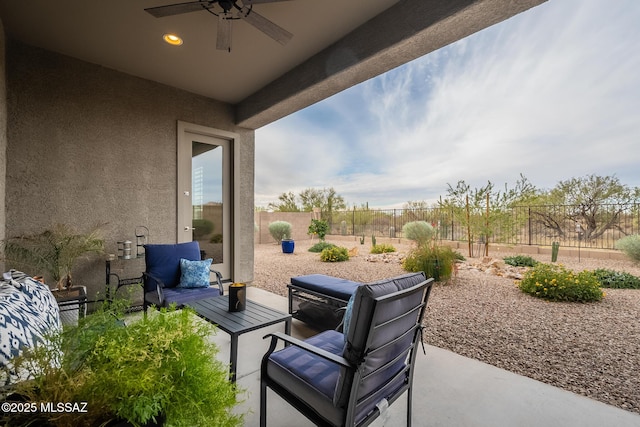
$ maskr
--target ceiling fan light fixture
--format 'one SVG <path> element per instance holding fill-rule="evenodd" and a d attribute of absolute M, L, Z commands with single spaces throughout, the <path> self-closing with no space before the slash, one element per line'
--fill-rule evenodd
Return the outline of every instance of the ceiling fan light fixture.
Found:
<path fill-rule="evenodd" d="M 163 40 L 167 43 L 173 46 L 179 46 L 183 44 L 183 39 L 178 36 L 174 34 L 164 34 L 163 36 Z"/>

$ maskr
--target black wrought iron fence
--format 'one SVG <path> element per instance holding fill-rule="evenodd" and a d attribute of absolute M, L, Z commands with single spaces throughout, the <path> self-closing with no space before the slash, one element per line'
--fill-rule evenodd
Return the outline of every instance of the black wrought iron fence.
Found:
<path fill-rule="evenodd" d="M 330 213 L 323 212 L 323 219 L 327 220 L 332 228 L 329 234 L 401 238 L 403 225 L 412 221 L 428 221 L 436 230 L 439 239 L 458 241 L 468 241 L 470 236 L 473 242 L 486 239 L 493 243 L 551 246 L 554 241 L 566 247 L 584 247 L 606 249 L 614 249 L 616 241 L 627 235 L 640 234 L 640 204 L 617 205 L 611 204 L 587 207 L 578 205 L 532 206 L 518 206 L 502 212 L 490 212 L 472 211 L 462 216 L 451 209 L 438 208 L 412 209 L 372 209 L 343 211 Z M 471 233 L 474 227 L 478 229 Z"/>

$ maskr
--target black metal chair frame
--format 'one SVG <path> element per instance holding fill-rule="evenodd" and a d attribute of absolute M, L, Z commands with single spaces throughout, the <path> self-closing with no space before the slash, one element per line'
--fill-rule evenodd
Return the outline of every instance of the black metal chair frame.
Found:
<path fill-rule="evenodd" d="M 390 405 L 407 391 L 407 426 L 411 426 L 412 408 L 412 387 L 417 345 L 422 342 L 422 321 L 434 279 L 428 279 L 412 287 L 376 298 L 369 323 L 369 327 L 366 350 L 363 358 L 358 364 L 353 364 L 343 357 L 313 346 L 301 340 L 279 333 L 270 334 L 264 337 L 271 337 L 270 346 L 262 361 L 261 378 L 260 427 L 266 427 L 267 388 L 271 388 L 277 394 L 318 426 L 334 426 L 327 419 L 284 387 L 269 378 L 267 372 L 267 362 L 270 356 L 274 351 L 279 340 L 284 341 L 285 345 L 294 345 L 338 365 L 346 370 L 348 376 L 352 377 L 348 401 L 342 426 L 355 426 L 356 404 L 361 404 L 372 396 L 367 396 L 356 402 L 361 381 L 403 358 L 408 360 L 405 366 L 390 382 L 405 374 L 406 378 L 404 385 L 386 399 Z M 380 325 L 371 324 L 378 310 L 383 310 L 386 304 L 416 292 L 423 292 L 422 303 L 411 310 Z M 413 334 L 412 343 L 398 357 L 364 376 L 361 367 L 368 357 L 407 336 Z M 407 316 L 416 316 L 417 321 L 414 326 L 399 337 L 375 349 L 370 349 L 370 345 L 377 329 Z M 367 426 L 380 415 L 380 411 L 377 407 L 363 418 L 356 426 Z"/>

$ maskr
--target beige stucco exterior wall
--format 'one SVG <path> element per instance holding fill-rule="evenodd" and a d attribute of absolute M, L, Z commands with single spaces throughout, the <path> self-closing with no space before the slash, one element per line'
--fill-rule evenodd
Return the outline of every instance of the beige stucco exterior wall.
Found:
<path fill-rule="evenodd" d="M 116 253 L 116 241 L 134 238 L 134 228 L 140 224 L 149 227 L 151 243 L 172 243 L 176 241 L 177 121 L 182 121 L 236 133 L 239 137 L 240 188 L 234 220 L 241 232 L 233 238 L 239 256 L 233 276 L 234 281 L 250 281 L 253 277 L 253 229 L 254 131 L 234 126 L 233 110 L 230 105 L 51 52 L 10 41 L 7 45 L 7 107 L 8 115 L 6 194 L 6 231 L 8 236 L 37 232 L 56 223 L 66 223 L 83 230 L 98 222 L 103 222 L 108 253 Z M 76 273 L 77 279 L 94 292 L 104 288 L 104 260 L 95 258 Z M 143 264 L 131 261 L 128 274 L 140 274 Z"/>

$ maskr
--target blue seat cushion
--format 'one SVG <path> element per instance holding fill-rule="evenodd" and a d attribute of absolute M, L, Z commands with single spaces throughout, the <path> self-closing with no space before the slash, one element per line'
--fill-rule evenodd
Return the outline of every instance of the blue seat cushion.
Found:
<path fill-rule="evenodd" d="M 181 274 L 180 269 L 180 258 L 197 261 L 201 258 L 199 245 L 197 241 L 190 242 L 175 244 L 149 244 L 145 245 L 145 254 L 146 272 L 163 282 L 164 286 L 168 288 L 176 287 L 179 283 Z M 146 291 L 150 291 L 155 288 L 155 284 L 145 284 Z"/>
<path fill-rule="evenodd" d="M 285 387 L 299 398 L 316 408 L 320 414 L 338 426 L 344 410 L 333 405 L 333 399 L 340 370 L 339 366 L 296 346 L 288 346 L 281 350 L 273 353 L 269 358 L 267 365 L 268 376 Z M 344 339 L 342 334 L 333 330 L 327 330 L 304 341 L 305 342 L 334 354 L 341 355 L 344 347 Z"/>
<path fill-rule="evenodd" d="M 295 286 L 339 299 L 347 302 L 361 283 L 322 274 L 312 274 L 310 275 L 291 277 L 291 284 Z"/>
<path fill-rule="evenodd" d="M 220 295 L 220 291 L 217 287 L 185 288 L 176 287 L 174 288 L 163 288 L 164 302 L 164 306 L 168 306 L 174 303 L 179 307 L 182 307 L 183 305 L 193 301 L 211 297 L 216 297 Z M 146 294 L 146 298 L 149 303 L 160 307 L 160 304 L 156 292 L 153 291 Z"/>

